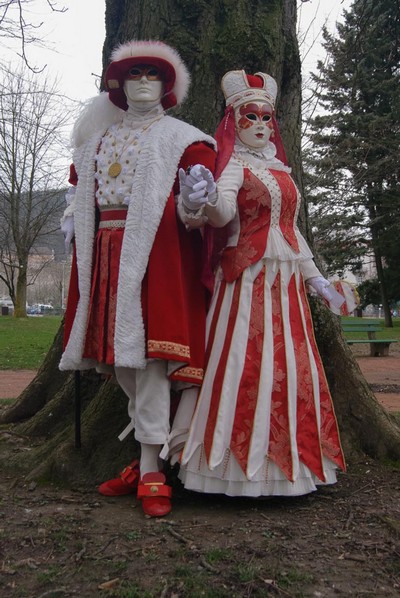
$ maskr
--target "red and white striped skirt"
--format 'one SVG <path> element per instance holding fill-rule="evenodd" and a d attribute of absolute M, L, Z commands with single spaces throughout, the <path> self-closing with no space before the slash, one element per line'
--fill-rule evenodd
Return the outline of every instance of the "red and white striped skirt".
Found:
<path fill-rule="evenodd" d="M 234 283 L 218 282 L 208 317 L 207 367 L 181 460 L 180 476 L 187 489 L 239 496 L 286 495 L 304 494 L 316 489 L 316 484 L 336 482 L 335 467 L 345 468 L 332 401 L 314 336 L 311 316 L 303 280 L 296 262 L 282 262 L 265 259 L 246 270 Z"/>

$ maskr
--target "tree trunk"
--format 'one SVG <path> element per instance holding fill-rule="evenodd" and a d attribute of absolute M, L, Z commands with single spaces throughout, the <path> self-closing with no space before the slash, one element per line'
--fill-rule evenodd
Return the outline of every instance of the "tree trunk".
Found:
<path fill-rule="evenodd" d="M 384 409 L 374 396 L 341 332 L 340 320 L 317 299 L 311 299 L 315 334 L 330 389 L 332 393 L 344 451 L 348 461 L 358 458 L 360 454 L 365 453 L 374 458 L 392 460 L 398 460 L 400 456 L 400 431 L 399 420 Z"/>
<path fill-rule="evenodd" d="M 370 196 L 370 203 L 372 207 L 369 208 L 369 216 L 372 223 L 370 228 L 371 232 L 374 259 L 380 291 L 381 300 L 386 327 L 393 327 L 393 325 L 389 303 L 384 272 L 381 248 L 381 233 L 380 226 L 376 222 L 378 217 L 374 199 L 375 195 L 374 189 L 372 189 L 370 183 L 368 191 Z"/>
<path fill-rule="evenodd" d="M 27 287 L 27 257 L 20 260 L 19 263 L 19 268 L 17 274 L 17 278 L 15 298 L 14 313 L 14 317 L 18 318 L 27 316 L 26 309 Z"/>
<path fill-rule="evenodd" d="M 280 91 L 278 118 L 287 152 L 296 179 L 301 186 L 300 141 L 300 63 L 295 32 L 296 0 L 227 0 L 192 2 L 185 0 L 137 0 L 131 3 L 120 0 L 106 0 L 106 38 L 103 51 L 105 67 L 112 47 L 128 39 L 162 39 L 178 49 L 192 73 L 191 95 L 179 113 L 181 117 L 208 132 L 213 132 L 223 112 L 223 97 L 220 88 L 221 77 L 227 70 L 244 68 L 250 72 L 267 71 L 276 78 Z M 73 412 L 73 376 L 57 371 L 61 342 L 61 331 L 37 377 L 14 405 L 2 417 L 2 422 L 20 422 L 14 427 L 18 432 L 32 437 L 40 435 L 42 441 L 19 462 L 10 465 L 24 467 L 32 477 L 94 484 L 114 474 L 134 457 L 138 447 L 129 437 L 121 444 L 116 437 L 128 422 L 127 399 L 112 379 L 104 380 L 92 372 L 82 374 L 82 449 L 74 447 Z M 313 306 L 317 339 L 325 366 L 335 405 L 346 456 L 350 459 L 365 452 L 377 458 L 400 458 L 400 428 L 379 404 L 370 390 L 341 334 L 338 318 L 332 315 L 318 300 Z M 300 226 L 307 232 L 307 214 L 304 206 Z"/>
<path fill-rule="evenodd" d="M 380 248 L 375 247 L 374 254 L 375 264 L 377 272 L 377 276 L 379 283 L 382 304 L 385 322 L 385 327 L 393 327 L 393 323 L 390 308 L 387 291 L 384 270 L 382 261 L 382 257 Z"/>

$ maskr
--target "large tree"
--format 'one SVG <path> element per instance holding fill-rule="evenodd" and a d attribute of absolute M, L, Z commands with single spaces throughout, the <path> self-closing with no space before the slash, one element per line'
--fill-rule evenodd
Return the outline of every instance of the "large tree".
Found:
<path fill-rule="evenodd" d="M 307 163 L 314 171 L 312 200 L 315 205 L 315 223 L 322 250 L 331 266 L 357 265 L 361 254 L 373 253 L 381 295 L 380 301 L 384 309 L 386 325 L 391 325 L 386 276 L 384 266 L 393 242 L 397 243 L 400 230 L 399 203 L 400 168 L 397 156 L 400 145 L 400 99 L 398 91 L 400 82 L 400 5 L 392 0 L 355 0 L 349 11 L 344 13 L 344 22 L 338 25 L 337 34 L 324 33 L 324 45 L 329 59 L 318 64 L 319 74 L 315 76 L 323 113 L 315 117 L 312 124 L 311 143 Z"/>
<path fill-rule="evenodd" d="M 296 37 L 296 0 L 204 0 L 196 3 L 186 0 L 139 0 L 127 3 L 123 0 L 106 0 L 106 24 L 107 36 L 104 47 L 104 65 L 107 64 L 111 48 L 118 43 L 134 37 L 141 39 L 154 38 L 161 39 L 175 46 L 189 65 L 193 78 L 190 96 L 180 115 L 211 133 L 222 113 L 223 100 L 219 85 L 221 75 L 229 69 L 244 68 L 251 72 L 266 71 L 276 77 L 280 90 L 278 115 L 287 150 L 297 181 L 301 186 L 300 143 L 300 66 Z M 74 384 L 80 381 L 72 374 L 56 372 L 60 354 L 60 332 L 36 378 L 15 404 L 2 416 L 2 423 L 18 422 L 17 429 L 19 433 L 46 438 L 18 464 L 29 470 L 30 476 L 93 483 L 112 475 L 134 455 L 135 446 L 129 438 L 122 443 L 117 440 L 117 435 L 127 422 L 127 400 L 112 379 L 103 380 L 92 371 L 82 376 L 80 382 L 83 413 L 82 426 L 82 448 L 75 449 L 73 428 L 74 418 L 73 404 Z M 335 403 L 345 451 L 348 459 L 364 451 L 376 457 L 400 458 L 400 428 L 376 401 L 341 335 L 338 320 L 318 301 L 314 303 L 315 329 Z M 307 231 L 307 217 L 302 213 L 302 229 Z"/>

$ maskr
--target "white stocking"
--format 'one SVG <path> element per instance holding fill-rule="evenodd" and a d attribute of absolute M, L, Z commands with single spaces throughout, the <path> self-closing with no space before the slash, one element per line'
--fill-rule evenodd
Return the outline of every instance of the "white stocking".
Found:
<path fill-rule="evenodd" d="M 162 445 L 149 444 L 141 443 L 140 472 L 141 477 L 147 473 L 160 471 L 161 467 L 161 461 L 159 458 L 159 454 L 161 450 Z"/>

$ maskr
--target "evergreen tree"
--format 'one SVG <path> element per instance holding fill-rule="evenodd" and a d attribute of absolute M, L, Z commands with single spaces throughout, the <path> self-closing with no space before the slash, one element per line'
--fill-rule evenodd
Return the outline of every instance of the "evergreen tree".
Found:
<path fill-rule="evenodd" d="M 329 59 L 326 63 L 318 62 L 319 75 L 314 75 L 314 79 L 320 90 L 319 95 L 323 112 L 312 120 L 311 149 L 306 155 L 306 162 L 312 174 L 307 183 L 312 187 L 311 200 L 315 207 L 314 224 L 321 251 L 331 268 L 357 265 L 361 254 L 373 251 L 387 326 L 391 324 L 384 265 L 391 245 L 400 233 L 399 198 L 399 168 L 398 155 L 400 138 L 399 133 L 400 98 L 398 93 L 400 73 L 400 4 L 391 0 L 355 0 L 350 10 L 344 13 L 344 23 L 338 25 L 336 37 L 324 30 L 324 43 Z"/>

